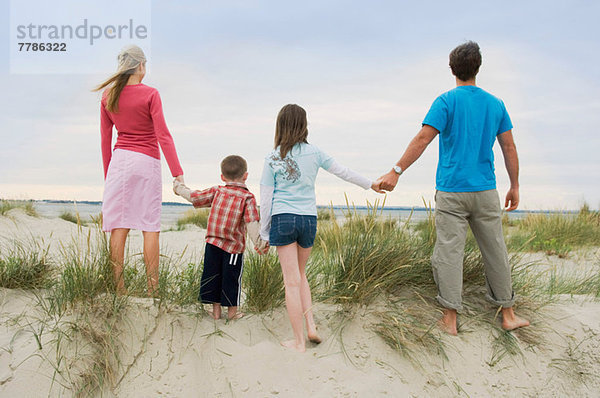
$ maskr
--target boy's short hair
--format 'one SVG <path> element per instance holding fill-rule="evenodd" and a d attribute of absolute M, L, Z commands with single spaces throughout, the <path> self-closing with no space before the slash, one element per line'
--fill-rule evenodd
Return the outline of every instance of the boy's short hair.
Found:
<path fill-rule="evenodd" d="M 482 63 L 482 59 L 479 45 L 475 42 L 470 41 L 458 46 L 452 50 L 449 56 L 449 64 L 453 74 L 459 79 L 463 81 L 468 81 L 476 76 Z"/>
<path fill-rule="evenodd" d="M 230 155 L 223 159 L 221 163 L 221 172 L 225 178 L 232 180 L 236 180 L 242 177 L 247 171 L 247 163 L 245 159 L 240 156 L 236 155 Z"/>

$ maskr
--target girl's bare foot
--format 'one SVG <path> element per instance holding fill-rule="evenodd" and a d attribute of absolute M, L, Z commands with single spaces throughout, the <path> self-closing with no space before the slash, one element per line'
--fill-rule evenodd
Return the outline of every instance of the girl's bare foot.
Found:
<path fill-rule="evenodd" d="M 294 340 L 290 340 L 286 341 L 283 341 L 279 343 L 284 347 L 295 350 L 299 352 L 305 352 L 305 344 L 299 344 Z"/>
<path fill-rule="evenodd" d="M 529 326 L 530 322 L 527 320 L 519 317 L 515 315 L 512 307 L 508 308 L 502 308 L 502 318 L 503 316 L 502 325 L 502 329 L 510 331 L 519 328 Z"/>
<path fill-rule="evenodd" d="M 307 333 L 307 338 L 308 336 L 309 341 L 315 344 L 320 344 L 322 341 L 316 330 Z"/>
<path fill-rule="evenodd" d="M 444 309 L 442 317 L 438 322 L 438 326 L 439 326 L 441 330 L 448 334 L 455 336 L 457 335 L 457 311 L 450 309 Z"/>

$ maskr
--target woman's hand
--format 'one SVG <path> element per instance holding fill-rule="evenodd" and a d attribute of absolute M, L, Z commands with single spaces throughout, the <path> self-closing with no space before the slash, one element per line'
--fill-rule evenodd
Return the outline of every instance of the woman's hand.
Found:
<path fill-rule="evenodd" d="M 182 175 L 176 176 L 175 179 L 176 180 L 182 183 L 184 183 L 183 173 Z"/>

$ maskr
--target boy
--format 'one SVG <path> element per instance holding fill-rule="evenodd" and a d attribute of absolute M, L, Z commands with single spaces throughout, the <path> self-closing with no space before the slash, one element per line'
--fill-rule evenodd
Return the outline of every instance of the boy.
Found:
<path fill-rule="evenodd" d="M 243 268 L 243 254 L 245 247 L 246 230 L 254 244 L 256 251 L 263 255 L 268 249 L 268 243 L 259 238 L 259 217 L 255 197 L 244 184 L 248 176 L 246 162 L 241 156 L 229 155 L 221 163 L 221 179 L 225 182 L 225 186 L 216 186 L 200 191 L 191 191 L 184 183 L 177 180 L 173 181 L 173 189 L 176 194 L 191 202 L 195 208 L 211 207 L 207 228 L 204 263 L 199 300 L 203 303 L 211 303 L 213 307 L 212 317 L 220 320 L 222 306 L 228 306 L 228 320 L 241 318 L 243 314 L 237 312 L 240 301 L 241 283 Z"/>

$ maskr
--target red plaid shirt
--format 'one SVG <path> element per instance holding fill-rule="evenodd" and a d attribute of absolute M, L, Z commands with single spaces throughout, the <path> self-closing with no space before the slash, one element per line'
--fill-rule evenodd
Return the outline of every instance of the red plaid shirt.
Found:
<path fill-rule="evenodd" d="M 205 190 L 191 192 L 192 205 L 197 208 L 204 207 L 211 207 L 207 227 L 206 242 L 214 245 L 229 253 L 235 254 L 244 252 L 245 247 L 246 223 L 260 220 L 255 197 L 248 189 L 244 183 L 227 182 L 225 186 L 215 186 Z"/>

